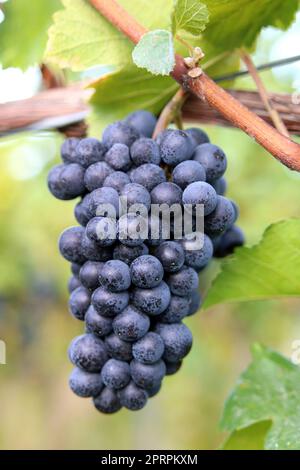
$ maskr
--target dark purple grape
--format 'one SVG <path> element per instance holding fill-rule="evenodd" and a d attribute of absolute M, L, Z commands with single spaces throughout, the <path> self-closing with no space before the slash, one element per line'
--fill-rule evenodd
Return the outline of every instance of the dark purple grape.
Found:
<path fill-rule="evenodd" d="M 75 367 L 72 372 L 69 379 L 69 384 L 72 391 L 77 395 L 84 398 L 90 397 L 94 397 L 100 394 L 100 393 L 103 388 L 103 384 L 101 378 L 100 373 L 93 373 L 85 371 L 77 367 Z"/>
<path fill-rule="evenodd" d="M 105 387 L 100 394 L 93 399 L 93 402 L 96 409 L 101 412 L 105 414 L 112 414 L 118 411 L 122 408 L 122 406 L 118 397 L 117 392 L 107 387 Z"/>
<path fill-rule="evenodd" d="M 109 149 L 115 144 L 118 143 L 124 144 L 130 147 L 134 142 L 136 140 L 140 137 L 140 133 L 133 127 L 127 123 L 122 121 L 118 121 L 111 124 L 106 127 L 103 133 L 102 139 L 105 146 Z"/>
<path fill-rule="evenodd" d="M 189 352 L 192 346 L 192 335 L 190 331 L 187 326 L 182 323 L 166 324 L 158 323 L 155 328 L 155 332 L 159 334 L 162 338 L 165 346 L 165 350 L 163 355 L 163 359 L 171 363 L 177 363 L 183 359 Z"/>
<path fill-rule="evenodd" d="M 227 167 L 227 161 L 226 156 L 222 149 L 217 146 L 210 143 L 205 143 L 196 147 L 193 157 L 194 160 L 199 162 L 204 168 L 206 172 L 206 182 L 213 182 L 222 177 Z"/>
<path fill-rule="evenodd" d="M 76 148 L 76 152 L 81 165 L 86 168 L 94 163 L 99 162 L 103 160 L 106 149 L 104 145 L 101 142 L 94 138 L 89 137 L 81 140 Z"/>
<path fill-rule="evenodd" d="M 90 304 L 90 291 L 84 287 L 80 286 L 73 291 L 70 296 L 69 302 L 69 306 L 70 312 L 76 319 L 83 321 L 85 317 L 86 312 Z"/>
<path fill-rule="evenodd" d="M 84 178 L 85 173 L 83 167 L 75 162 L 70 164 L 64 164 L 58 165 L 52 168 L 49 173 L 48 178 L 48 187 L 51 193 L 57 198 L 63 200 L 70 200 L 82 195 L 85 191 L 85 187 Z"/>
<path fill-rule="evenodd" d="M 159 165 L 161 160 L 159 147 L 157 143 L 153 140 L 149 138 L 143 137 L 134 142 L 130 149 L 131 156 L 133 163 L 137 166 L 144 164 L 150 163 L 154 164 Z"/>
<path fill-rule="evenodd" d="M 105 156 L 106 163 L 110 165 L 114 170 L 127 171 L 129 170 L 132 164 L 131 160 L 128 146 L 124 144 L 120 143 L 116 143 L 109 149 Z"/>
<path fill-rule="evenodd" d="M 146 137 L 151 137 L 153 133 L 156 123 L 156 118 L 151 112 L 143 110 L 135 111 L 128 115 L 125 121 L 131 126 L 135 128 L 140 134 Z"/>

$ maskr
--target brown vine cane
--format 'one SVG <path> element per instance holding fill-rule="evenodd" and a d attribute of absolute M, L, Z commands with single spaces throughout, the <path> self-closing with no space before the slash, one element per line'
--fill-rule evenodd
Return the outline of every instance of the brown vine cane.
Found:
<path fill-rule="evenodd" d="M 194 78 L 187 77 L 187 70 L 183 59 L 180 55 L 176 55 L 176 61 L 174 69 L 171 76 L 187 90 L 191 92 L 200 98 L 205 100 L 235 126 L 241 129 L 254 139 L 278 160 L 283 164 L 293 170 L 300 171 L 300 145 L 294 142 L 290 139 L 284 136 L 256 115 L 221 88 L 203 72 L 200 77 Z M 110 22 L 133 42 L 136 44 L 147 31 L 125 10 L 114 0 L 89 0 L 92 5 Z"/>

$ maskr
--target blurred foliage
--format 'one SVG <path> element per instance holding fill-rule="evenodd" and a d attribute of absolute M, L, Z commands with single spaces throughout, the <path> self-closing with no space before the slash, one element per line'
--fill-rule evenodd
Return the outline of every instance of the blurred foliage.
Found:
<path fill-rule="evenodd" d="M 5 19 L 0 25 L 0 41 L 1 45 L 0 56 L 0 61 L 4 67 L 18 67 L 25 69 L 29 66 L 42 62 L 43 55 L 47 40 L 47 31 L 52 21 L 52 15 L 61 5 L 60 0 L 47 0 L 45 3 L 40 0 L 30 0 L 30 8 L 27 0 L 10 0 L 1 6 Z"/>

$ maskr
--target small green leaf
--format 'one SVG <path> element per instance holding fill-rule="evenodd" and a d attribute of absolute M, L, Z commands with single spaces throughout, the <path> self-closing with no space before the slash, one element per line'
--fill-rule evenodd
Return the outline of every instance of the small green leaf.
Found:
<path fill-rule="evenodd" d="M 278 353 L 259 345 L 255 345 L 253 349 L 253 360 L 249 367 L 241 376 L 235 388 L 225 404 L 221 425 L 223 429 L 232 432 L 245 428 L 262 421 L 272 421 L 270 428 L 266 433 L 264 448 L 268 450 L 300 450 L 300 368 Z"/>
<path fill-rule="evenodd" d="M 64 68 L 70 68 L 77 72 L 93 66 L 104 65 L 112 65 L 119 68 L 132 63 L 131 53 L 133 46 L 129 39 L 108 22 L 87 0 L 61 0 L 65 8 L 54 15 L 54 23 L 49 30 L 49 36 L 46 53 L 46 59 Z M 132 0 L 119 0 L 120 4 L 140 23 L 148 29 L 154 29 L 158 27 L 168 27 L 169 17 L 171 13 L 173 4 L 172 0 Z"/>
<path fill-rule="evenodd" d="M 92 104 L 95 115 L 95 122 L 97 126 L 98 132 L 106 125 L 114 120 L 121 119 L 131 112 L 137 109 L 145 109 L 157 114 L 175 93 L 178 88 L 178 86 L 171 77 L 161 76 L 154 76 L 148 72 L 132 65 L 117 72 L 108 74 L 102 77 L 90 85 L 95 91 L 90 102 Z"/>
<path fill-rule="evenodd" d="M 292 22 L 298 9 L 298 0 L 290 0 L 288 1 L 276 0 L 202 0 L 206 5 L 210 14 L 210 20 L 205 32 L 204 36 L 207 41 L 214 45 L 217 51 L 232 50 L 243 46 L 252 47 L 257 36 L 263 27 L 270 26 L 286 29 Z"/>
<path fill-rule="evenodd" d="M 5 16 L 4 20 L 0 25 L 0 61 L 3 67 L 18 67 L 25 69 L 31 65 L 41 63 L 43 56 L 47 40 L 47 30 L 51 23 L 53 13 L 61 7 L 60 0 L 49 0 L 45 2 L 41 2 L 41 0 L 30 0 L 30 7 L 27 0 L 22 0 L 12 1 L 12 0 L 0 6 Z"/>
<path fill-rule="evenodd" d="M 172 13 L 172 31 L 174 35 L 179 31 L 183 30 L 188 32 L 197 37 L 205 28 L 209 20 L 209 12 L 206 6 L 202 1 L 196 0 L 177 0 L 175 4 L 174 9 Z"/>
<path fill-rule="evenodd" d="M 168 75 L 173 70 L 175 63 L 175 57 L 172 34 L 166 30 L 155 30 L 149 32 L 144 35 L 134 49 L 132 55 L 133 60 L 136 65 L 141 68 L 144 68 L 154 75 Z"/>
<path fill-rule="evenodd" d="M 221 263 L 221 271 L 213 282 L 204 304 L 204 309 L 223 302 L 244 301 L 276 298 L 284 296 L 300 296 L 300 219 L 291 219 L 270 226 L 265 232 L 260 243 L 250 248 L 246 247 L 238 248 L 234 254 L 226 259 Z"/>
<path fill-rule="evenodd" d="M 233 432 L 222 446 L 222 450 L 264 450 L 264 446 L 266 435 L 272 423 L 269 421 L 263 421 L 254 424 L 242 429 Z"/>

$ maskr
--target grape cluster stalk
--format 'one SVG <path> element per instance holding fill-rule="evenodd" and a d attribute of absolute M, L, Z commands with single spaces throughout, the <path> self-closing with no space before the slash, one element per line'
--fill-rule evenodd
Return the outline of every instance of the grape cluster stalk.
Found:
<path fill-rule="evenodd" d="M 71 390 L 80 397 L 92 397 L 95 408 L 104 413 L 114 413 L 124 407 L 130 410 L 138 410 L 144 407 L 149 399 L 158 393 L 165 376 L 175 374 L 192 347 L 192 334 L 182 319 L 196 313 L 202 304 L 199 289 L 199 274 L 209 263 L 213 257 L 225 257 L 244 243 L 243 233 L 235 224 L 238 217 L 238 208 L 234 202 L 225 197 L 227 159 L 221 148 L 211 143 L 206 133 L 198 128 L 190 128 L 185 130 L 165 129 L 155 139 L 151 139 L 157 120 L 149 111 L 137 110 L 123 120 L 112 123 L 103 132 L 102 141 L 90 137 L 81 139 L 73 138 L 66 139 L 61 148 L 62 164 L 53 167 L 48 176 L 48 187 L 55 197 L 62 200 L 80 198 L 73 212 L 79 225 L 68 228 L 60 235 L 59 248 L 62 256 L 71 263 L 72 276 L 69 281 L 69 309 L 72 315 L 85 324 L 85 333 L 73 340 L 69 348 L 69 357 L 74 367 L 69 380 Z M 171 207 L 176 204 L 183 208 L 188 207 L 194 224 L 196 216 L 195 210 L 198 205 L 204 209 L 204 229 L 201 246 L 195 249 L 190 233 L 184 232 L 180 238 L 175 236 L 174 219 L 170 221 L 170 229 L 166 237 L 161 219 L 152 219 L 151 212 L 153 205 Z M 133 208 L 142 206 L 146 214 L 147 230 L 139 230 L 141 223 L 141 213 Z M 109 211 L 99 211 L 99 207 L 114 208 L 114 218 Z M 126 212 L 120 210 L 120 199 L 126 200 Z"/>

